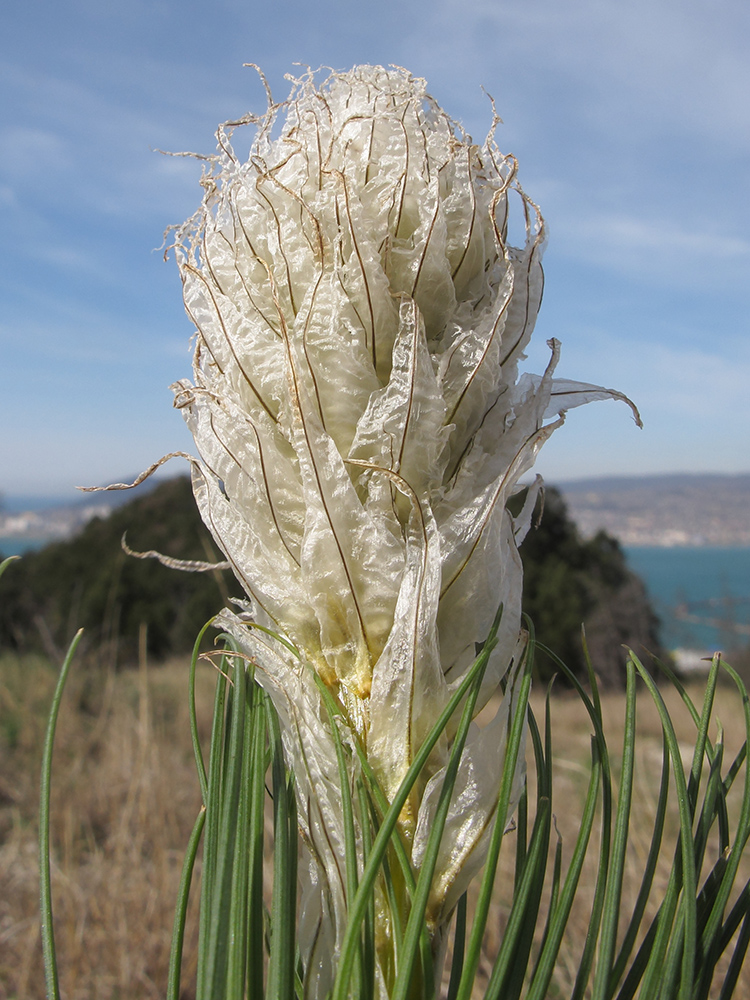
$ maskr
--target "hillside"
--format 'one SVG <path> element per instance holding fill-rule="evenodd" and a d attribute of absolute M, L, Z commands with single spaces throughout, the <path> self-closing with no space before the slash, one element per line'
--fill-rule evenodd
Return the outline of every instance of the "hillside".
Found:
<path fill-rule="evenodd" d="M 719 475 L 672 474 L 637 477 L 612 477 L 565 482 L 559 486 L 572 516 L 584 537 L 591 537 L 599 530 L 605 530 L 627 546 L 750 546 L 750 474 Z"/>
<path fill-rule="evenodd" d="M 143 561 L 127 556 L 120 545 L 124 532 L 133 550 L 154 549 L 177 558 L 214 561 L 220 557 L 196 510 L 187 477 L 163 482 L 145 495 L 90 521 L 76 537 L 28 554 L 0 579 L 0 647 L 22 650 L 40 649 L 57 660 L 79 626 L 84 626 L 89 647 L 109 644 L 115 662 L 130 662 L 136 657 L 139 639 L 145 625 L 149 650 L 156 658 L 189 651 L 199 628 L 241 589 L 229 572 L 190 574 L 168 569 L 152 560 Z M 657 625 L 640 580 L 630 572 L 617 542 L 603 533 L 582 542 L 559 494 L 549 489 L 541 522 L 531 530 L 521 550 L 525 568 L 524 608 L 536 624 L 538 638 L 554 650 L 579 674 L 585 672 L 579 628 L 585 621 L 590 649 L 605 683 L 618 685 L 624 664 L 623 643 L 658 651 Z M 540 658 L 540 673 L 550 673 L 551 665 Z"/>
<path fill-rule="evenodd" d="M 85 628 L 85 642 L 90 648 L 109 643 L 115 662 L 128 662 L 136 657 L 141 626 L 146 625 L 149 651 L 158 658 L 191 649 L 198 629 L 224 605 L 230 592 L 239 596 L 239 588 L 229 573 L 183 573 L 166 568 L 153 560 L 142 561 L 125 555 L 120 542 L 126 532 L 129 546 L 138 551 L 154 549 L 176 558 L 214 561 L 221 558 L 197 512 L 187 477 L 168 480 L 126 504 L 113 508 L 106 517 L 95 517 L 72 539 L 52 543 L 37 552 L 29 552 L 0 579 L 0 648 L 39 649 L 57 658 L 80 626 Z"/>

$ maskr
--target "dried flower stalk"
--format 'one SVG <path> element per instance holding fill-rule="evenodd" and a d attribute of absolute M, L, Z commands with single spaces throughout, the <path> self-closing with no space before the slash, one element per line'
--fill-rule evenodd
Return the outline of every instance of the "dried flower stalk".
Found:
<path fill-rule="evenodd" d="M 312 997 L 328 990 L 347 916 L 340 795 L 330 723 L 311 672 L 315 670 L 342 707 L 351 739 L 359 739 L 387 795 L 393 795 L 423 739 L 473 660 L 501 601 L 504 609 L 499 638 L 483 683 L 480 708 L 519 656 L 522 571 L 517 547 L 527 529 L 538 486 L 531 489 L 521 515 L 514 518 L 505 505 L 567 409 L 595 399 L 624 398 L 609 389 L 553 379 L 560 346 L 551 340 L 551 361 L 543 376 L 517 375 L 542 297 L 543 219 L 518 183 L 516 160 L 500 153 L 493 139 L 497 116 L 483 145 L 478 147 L 405 70 L 363 66 L 316 84 L 313 73 L 296 82 L 288 102 L 268 105 L 266 115 L 223 124 L 202 181 L 206 196 L 197 215 L 177 231 L 176 247 L 187 312 L 197 330 L 193 380 L 173 386 L 201 456 L 193 468 L 193 486 L 201 514 L 248 595 L 241 613 L 225 610 L 221 622 L 258 666 L 258 675 L 281 717 L 288 760 L 295 774 L 301 829 L 310 862 L 302 903 L 301 943 Z M 480 866 L 503 761 L 507 703 L 490 725 L 473 733 L 464 753 L 428 911 L 435 934 Z M 401 817 L 402 832 L 418 869 L 439 791 L 450 731 Z M 526 226 L 523 247 L 507 245 L 508 218 L 514 199 Z M 233 149 L 237 127 L 258 127 L 246 162 Z M 385 963 L 390 929 L 385 904 L 380 913 L 380 956 Z M 279 113 L 285 115 L 279 137 L 272 132 Z"/>

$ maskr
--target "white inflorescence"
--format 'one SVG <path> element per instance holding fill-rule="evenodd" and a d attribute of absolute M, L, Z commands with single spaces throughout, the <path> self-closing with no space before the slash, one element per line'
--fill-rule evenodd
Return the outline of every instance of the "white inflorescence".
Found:
<path fill-rule="evenodd" d="M 329 986 L 347 910 L 340 866 L 343 832 L 334 746 L 311 667 L 337 698 L 387 793 L 392 795 L 447 700 L 470 666 L 501 602 L 505 611 L 478 705 L 484 703 L 519 653 L 522 573 L 518 550 L 536 494 L 532 488 L 521 516 L 512 517 L 505 504 L 567 409 L 593 399 L 621 397 L 608 389 L 553 379 L 558 343 L 544 376 L 517 375 L 542 297 L 543 220 L 516 182 L 517 161 L 497 150 L 492 131 L 482 146 L 475 145 L 405 70 L 363 66 L 316 84 L 312 73 L 297 82 L 288 102 L 219 129 L 219 149 L 203 179 L 204 206 L 178 233 L 177 249 L 186 309 L 197 330 L 193 384 L 183 380 L 174 387 L 201 456 L 192 474 L 199 510 L 249 597 L 242 613 L 224 612 L 222 622 L 256 663 L 281 718 L 289 762 L 295 773 L 301 828 L 310 852 L 302 931 L 321 996 Z M 496 800 L 503 757 L 506 707 L 491 725 L 473 733 L 464 752 L 429 909 L 435 928 L 444 919 L 482 861 L 482 837 Z M 418 867 L 440 784 L 450 731 L 400 821 Z M 234 153 L 238 125 L 258 126 L 248 160 Z M 518 210 L 526 231 L 523 247 L 508 246 L 508 215 Z M 253 622 L 274 631 L 298 652 L 253 627 Z M 278 138 L 272 128 L 281 112 L 285 118 Z"/>

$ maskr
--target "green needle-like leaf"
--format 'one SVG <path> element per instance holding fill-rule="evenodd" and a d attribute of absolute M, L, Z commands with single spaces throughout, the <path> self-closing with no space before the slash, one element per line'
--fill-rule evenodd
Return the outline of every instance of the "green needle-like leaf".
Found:
<path fill-rule="evenodd" d="M 198 635 L 194 644 L 190 663 L 189 682 L 189 712 L 191 736 L 203 803 L 205 807 L 208 799 L 208 784 L 203 756 L 199 738 L 195 694 L 196 668 L 202 641 L 206 632 L 213 623 L 213 618 L 203 626 Z"/>
<path fill-rule="evenodd" d="M 427 843 L 403 941 L 401 958 L 396 981 L 393 988 L 391 1000 L 406 1000 L 413 979 L 419 941 L 423 926 L 441 841 L 458 772 L 461 757 L 475 711 L 476 701 L 484 674 L 484 669 L 480 669 L 466 699 L 457 731 L 455 735 L 438 802 Z"/>
<path fill-rule="evenodd" d="M 584 861 L 595 814 L 598 789 L 601 779 L 602 766 L 598 741 L 594 738 L 592 742 L 592 763 L 591 776 L 583 813 L 579 835 L 576 842 L 568 871 L 557 904 L 554 908 L 545 940 L 534 972 L 527 996 L 527 1000 L 544 1000 L 554 969 L 555 963 L 574 898 Z"/>
<path fill-rule="evenodd" d="M 610 978 L 610 996 L 622 977 L 635 944 L 651 891 L 658 861 L 666 818 L 669 789 L 670 767 L 669 748 L 663 736 L 661 781 L 651 842 L 638 895 Z M 647 964 L 648 952 L 646 945 L 647 937 L 639 953 L 639 960 L 631 969 L 629 980 L 634 991 Z M 633 994 L 627 991 L 619 996 L 624 1000 Z"/>
<path fill-rule="evenodd" d="M 453 951 L 451 965 L 451 972 L 446 1000 L 455 1000 L 457 993 L 462 973 L 464 960 L 467 917 L 467 896 L 466 891 L 460 898 L 456 908 L 455 923 L 453 930 Z"/>
<path fill-rule="evenodd" d="M 206 818 L 206 807 L 203 805 L 196 819 L 188 844 L 182 870 L 175 912 L 167 988 L 167 1000 L 180 1000 L 181 967 L 188 902 L 195 861 Z"/>
<path fill-rule="evenodd" d="M 64 688 L 83 629 L 79 630 L 72 641 L 65 657 L 54 693 L 47 724 L 43 749 L 40 788 L 40 816 L 39 849 L 41 910 L 41 931 L 44 966 L 48 1000 L 59 1000 L 59 987 L 53 924 L 50 852 L 50 799 L 52 762 L 56 725 Z M 0 575 L 5 570 L 14 557 L 10 557 L 0 564 Z"/>
<path fill-rule="evenodd" d="M 357 893 L 349 911 L 347 929 L 342 945 L 341 955 L 332 993 L 332 1000 L 345 1000 L 353 970 L 355 952 L 358 946 L 360 928 L 384 857 L 396 829 L 399 815 L 421 771 L 455 710 L 477 680 L 477 676 L 483 671 L 495 642 L 502 609 L 500 609 L 483 649 L 444 709 L 416 755 L 385 816 L 373 843 L 370 857 L 362 875 Z"/>
<path fill-rule="evenodd" d="M 623 885 L 633 784 L 634 767 L 636 706 L 635 669 L 630 659 L 627 664 L 626 691 L 626 703 L 622 766 L 612 853 L 604 903 L 602 928 L 593 991 L 593 1000 L 603 1000 L 610 996 L 611 974 L 616 946 L 622 889 Z"/>
<path fill-rule="evenodd" d="M 268 718 L 272 752 L 272 782 L 274 805 L 274 871 L 270 960 L 268 973 L 267 994 L 269 1000 L 291 1000 L 294 996 L 294 963 L 296 930 L 297 830 L 296 809 L 293 784 L 286 771 L 278 717 L 269 704 Z"/>
<path fill-rule="evenodd" d="M 534 638 L 532 633 L 529 638 L 519 683 L 519 690 L 510 721 L 510 731 L 507 738 L 504 765 L 495 818 L 482 881 L 477 902 L 472 930 L 465 958 L 463 973 L 458 993 L 458 1000 L 469 1000 L 478 968 L 482 942 L 486 925 L 499 855 L 507 824 L 508 812 L 528 707 L 534 651 Z M 513 697 L 509 685 L 505 692 L 505 697 Z"/>
<path fill-rule="evenodd" d="M 256 685 L 252 707 L 252 758 L 249 779 L 250 814 L 248 836 L 249 865 L 248 870 L 247 963 L 247 990 L 250 997 L 262 997 L 264 977 L 264 950 L 265 928 L 263 888 L 264 884 L 263 869 L 265 841 L 264 834 L 264 821 L 266 758 L 266 733 L 267 727 L 266 696 Z"/>
<path fill-rule="evenodd" d="M 207 812 L 204 834 L 201 879 L 201 904 L 200 908 L 197 983 L 197 1000 L 211 1000 L 210 983 L 206 978 L 210 957 L 211 918 L 215 885 L 222 796 L 222 782 L 225 712 L 227 689 L 227 680 L 224 672 L 221 668 L 217 673 L 217 684 L 215 693 L 210 748 L 206 808 Z"/>
<path fill-rule="evenodd" d="M 695 857 L 693 849 L 691 809 L 679 746 L 670 717 L 660 693 L 653 680 L 637 659 L 633 656 L 633 662 L 644 680 L 658 711 L 671 756 L 680 821 L 681 877 L 681 906 L 680 933 L 682 937 L 679 946 L 681 957 L 681 970 L 678 1000 L 687 1000 L 692 990 L 697 933 Z M 667 945 L 670 921 L 659 925 L 655 946 L 644 981 L 650 989 L 663 974 L 662 957 Z M 675 902 L 679 890 L 676 867 L 674 867 L 667 896 Z"/>

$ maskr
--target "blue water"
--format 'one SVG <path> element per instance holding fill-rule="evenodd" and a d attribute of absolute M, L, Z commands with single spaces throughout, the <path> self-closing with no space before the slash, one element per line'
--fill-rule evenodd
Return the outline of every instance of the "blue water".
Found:
<path fill-rule="evenodd" d="M 649 548 L 625 548 L 629 564 L 644 580 L 656 611 L 662 622 L 662 638 L 668 648 L 684 648 L 703 649 L 708 652 L 750 645 L 750 634 L 745 630 L 750 624 L 750 548 Z M 684 618 L 701 618 L 701 624 Z"/>
<path fill-rule="evenodd" d="M 11 537 L 0 537 L 0 555 L 5 558 L 14 555 L 21 555 L 26 552 L 38 550 L 53 540 L 47 537 L 43 538 Z"/>

